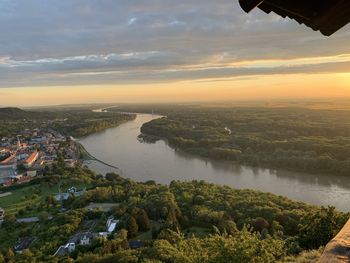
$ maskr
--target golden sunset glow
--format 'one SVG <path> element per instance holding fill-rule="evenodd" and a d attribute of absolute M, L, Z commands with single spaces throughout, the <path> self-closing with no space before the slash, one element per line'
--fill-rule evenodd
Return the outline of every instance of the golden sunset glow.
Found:
<path fill-rule="evenodd" d="M 350 73 L 334 73 L 332 74 L 307 74 L 285 75 L 257 76 L 252 76 L 234 79 L 207 79 L 198 81 L 184 81 L 152 84 L 124 85 L 101 85 L 34 87 L 29 87 L 2 89 L 1 91 L 2 104 L 7 105 L 23 105 L 27 106 L 36 105 L 47 105 L 81 103 L 95 103 L 99 102 L 103 103 L 124 102 L 185 102 L 219 100 L 259 100 L 295 98 L 350 98 Z"/>

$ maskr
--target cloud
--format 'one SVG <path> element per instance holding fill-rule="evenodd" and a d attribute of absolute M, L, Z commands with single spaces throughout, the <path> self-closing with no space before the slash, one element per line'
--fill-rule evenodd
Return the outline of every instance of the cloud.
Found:
<path fill-rule="evenodd" d="M 308 73 L 321 72 L 334 72 L 348 70 L 348 59 L 340 60 L 339 55 L 350 54 L 350 48 L 348 44 L 350 33 L 349 26 L 343 29 L 329 39 L 289 19 L 283 19 L 276 15 L 267 15 L 258 10 L 247 15 L 239 7 L 237 1 L 227 0 L 203 0 L 199 2 L 194 0 L 139 0 L 135 1 L 125 0 L 53 0 L 49 2 L 45 0 L 0 0 L 0 67 L 1 87 L 67 84 L 71 82 L 79 84 L 96 83 L 120 83 L 172 81 L 187 79 L 215 78 L 259 74 L 287 74 L 293 72 Z M 330 61 L 317 61 L 318 57 L 331 57 Z M 307 59 L 295 63 L 295 59 Z M 271 63 L 277 60 L 281 63 Z"/>
<path fill-rule="evenodd" d="M 137 20 L 137 19 L 138 18 L 134 17 L 130 19 L 129 18 L 128 25 L 130 25 L 134 24 Z"/>

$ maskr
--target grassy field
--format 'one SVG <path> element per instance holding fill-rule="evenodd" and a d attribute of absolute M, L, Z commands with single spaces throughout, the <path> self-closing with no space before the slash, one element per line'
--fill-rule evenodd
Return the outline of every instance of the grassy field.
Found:
<path fill-rule="evenodd" d="M 41 202 L 45 200 L 47 196 L 56 194 L 59 192 L 58 185 L 39 184 L 41 185 L 28 186 L 14 190 L 10 190 L 11 194 L 6 196 L 0 197 L 0 207 L 4 209 L 6 214 L 14 214 L 18 211 L 25 208 Z M 61 187 L 62 191 L 66 191 L 69 187 L 74 186 L 78 188 L 86 188 L 90 186 L 83 184 L 71 184 L 73 185 L 65 186 Z M 32 216 L 36 215 L 36 212 L 26 211 L 25 216 Z M 6 192 L 2 193 L 6 195 Z"/>

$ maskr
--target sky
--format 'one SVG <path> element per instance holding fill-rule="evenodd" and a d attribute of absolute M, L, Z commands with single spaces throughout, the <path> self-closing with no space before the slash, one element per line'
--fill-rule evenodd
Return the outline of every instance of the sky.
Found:
<path fill-rule="evenodd" d="M 240 7 L 237 0 L 42 0 L 0 0 L 0 106 L 22 106 L 83 103 L 146 102 L 171 102 L 290 98 L 309 98 L 350 97 L 350 25 L 345 27 L 330 37 L 326 37 L 290 19 L 285 19 L 273 14 L 268 15 L 257 9 L 247 15 Z"/>

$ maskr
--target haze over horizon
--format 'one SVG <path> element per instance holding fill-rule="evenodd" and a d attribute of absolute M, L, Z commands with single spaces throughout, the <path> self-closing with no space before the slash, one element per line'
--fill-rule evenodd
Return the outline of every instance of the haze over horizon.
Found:
<path fill-rule="evenodd" d="M 0 46 L 0 106 L 27 106 L 84 103 L 145 102 L 187 102 L 191 101 L 305 98 L 350 98 L 350 47 L 348 43 L 350 27 L 346 27 L 330 37 L 326 37 L 296 22 L 273 14 L 267 15 L 257 9 L 250 14 L 243 13 L 236 0 L 201 1 L 200 6 L 197 1 L 141 0 L 137 1 L 115 0 L 94 1 L 90 0 L 54 0 L 49 2 L 42 0 L 0 0 L 0 32 L 3 37 Z"/>

